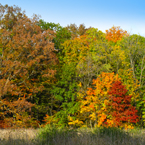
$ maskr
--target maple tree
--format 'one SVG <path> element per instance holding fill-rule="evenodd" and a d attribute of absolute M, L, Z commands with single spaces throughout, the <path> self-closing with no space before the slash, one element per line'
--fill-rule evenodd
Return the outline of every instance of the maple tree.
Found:
<path fill-rule="evenodd" d="M 118 126 L 122 127 L 126 127 L 132 123 L 137 123 L 139 121 L 138 118 L 137 112 L 136 108 L 131 105 L 131 97 L 133 96 L 127 95 L 127 90 L 124 85 L 123 86 L 121 81 L 115 81 L 110 89 L 108 93 L 111 101 L 108 105 L 112 106 L 111 107 L 111 110 L 109 111 L 109 115 L 111 115 L 111 120 L 113 120 L 113 124 L 111 124 L 111 128 L 113 126 L 118 127 Z M 107 123 L 108 119 L 105 123 Z M 123 124 L 127 124 L 126 126 Z"/>

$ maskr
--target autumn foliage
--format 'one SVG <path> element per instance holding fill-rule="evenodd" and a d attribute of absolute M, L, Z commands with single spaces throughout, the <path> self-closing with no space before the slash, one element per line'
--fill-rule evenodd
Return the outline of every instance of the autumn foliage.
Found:
<path fill-rule="evenodd" d="M 86 116 L 85 118 L 91 119 L 93 123 L 92 124 L 96 126 L 96 125 L 98 126 L 102 125 L 103 122 L 106 117 L 105 111 L 106 113 L 107 109 L 107 104 L 109 103 L 108 96 L 108 91 L 109 91 L 111 87 L 113 82 L 117 80 L 120 80 L 120 78 L 118 78 L 118 75 L 114 75 L 114 73 L 101 73 L 103 74 L 99 75 L 97 79 L 94 79 L 92 85 L 95 87 L 91 88 L 88 88 L 87 95 L 84 99 L 81 100 L 81 107 L 80 112 L 81 114 Z"/>
<path fill-rule="evenodd" d="M 122 84 L 121 80 L 122 79 L 117 76 L 119 75 L 114 75 L 114 73 L 102 73 L 98 78 L 93 80 L 93 86 L 92 88 L 88 88 L 87 95 L 86 97 L 81 99 L 80 102 L 81 102 L 80 111 L 79 110 L 78 115 L 76 120 L 74 120 L 70 118 L 70 122 L 69 123 L 70 125 L 82 122 L 81 125 L 83 125 L 87 123 L 87 122 L 91 122 L 91 126 L 96 126 L 101 127 L 99 126 L 112 127 L 120 127 L 129 128 L 133 127 L 133 124 L 139 122 L 136 108 L 131 105 L 131 100 L 132 96 L 128 95 L 127 92 L 128 92 L 124 85 Z"/>
<path fill-rule="evenodd" d="M 114 27 L 114 26 L 108 30 L 106 30 L 106 39 L 109 41 L 115 42 L 115 43 L 119 40 L 121 40 L 123 36 L 128 36 L 127 31 L 122 30 L 120 27 Z"/>
<path fill-rule="evenodd" d="M 33 17 L 33 19 L 29 19 L 23 12 L 22 14 L 18 7 L 10 7 L 6 6 L 1 6 L 1 12 L 3 16 L 1 22 L 1 29 L 0 29 L 2 36 L 0 39 L 1 50 L 0 61 L 0 103 L 3 109 L 2 110 L 2 121 L 4 118 L 4 122 L 8 121 L 9 124 L 17 124 L 19 119 L 19 123 L 22 127 L 24 123 L 27 127 L 32 125 L 28 113 L 25 109 L 31 109 L 33 100 L 33 96 L 38 92 L 42 92 L 44 88 L 43 83 L 50 83 L 50 79 L 55 75 L 56 70 L 50 67 L 54 66 L 58 62 L 54 51 L 54 44 L 51 42 L 54 36 L 54 32 L 50 30 L 44 32 L 37 24 L 37 16 Z M 24 94 L 28 97 L 23 99 L 23 94 Z M 16 117 L 15 123 L 14 122 L 13 116 L 17 116 Z M 29 117 L 29 125 L 26 123 Z M 12 117 L 6 117 L 10 115 Z M 19 111 L 21 110 L 22 114 Z M 29 100 L 29 102 L 26 101 Z"/>
<path fill-rule="evenodd" d="M 112 86 L 109 92 L 108 93 L 110 101 L 111 102 L 107 105 L 111 106 L 111 111 L 109 112 L 112 117 L 113 123 L 112 125 L 115 126 L 123 126 L 125 124 L 130 125 L 132 123 L 137 123 L 139 121 L 138 118 L 137 112 L 136 108 L 131 105 L 131 97 L 133 97 L 127 94 L 127 90 L 124 85 L 123 86 L 121 81 L 115 81 L 112 85 Z"/>
<path fill-rule="evenodd" d="M 64 28 L 58 24 L 45 22 L 35 15 L 30 19 L 26 15 L 18 6 L 0 5 L 0 128 L 24 128 L 44 126 L 47 124 L 54 125 L 58 127 L 103 127 L 108 127 L 131 128 L 138 126 L 145 127 L 145 60 L 145 38 L 136 34 L 130 35 L 119 27 L 114 26 L 104 33 L 96 28 L 86 28 L 83 23 L 78 27 L 73 23 Z"/>

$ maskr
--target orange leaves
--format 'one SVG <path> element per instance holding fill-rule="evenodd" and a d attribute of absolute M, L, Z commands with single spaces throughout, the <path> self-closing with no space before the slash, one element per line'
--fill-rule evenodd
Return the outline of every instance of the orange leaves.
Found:
<path fill-rule="evenodd" d="M 93 80 L 93 83 L 91 84 L 95 85 L 95 88 L 97 88 L 93 91 L 95 95 L 97 95 L 101 93 L 101 95 L 103 95 L 107 94 L 107 90 L 108 92 L 113 82 L 117 80 L 122 80 L 117 76 L 119 75 L 114 75 L 114 73 L 106 73 L 102 72 L 102 73 L 97 79 Z"/>
<path fill-rule="evenodd" d="M 90 106 L 89 107 L 93 109 L 94 109 L 94 104 L 90 104 Z"/>
<path fill-rule="evenodd" d="M 98 78 L 93 80 L 93 83 L 94 89 L 90 88 L 89 87 L 86 93 L 88 95 L 85 98 L 85 99 L 79 101 L 81 102 L 80 113 L 86 115 L 86 119 L 87 118 L 94 121 L 97 119 L 98 121 L 98 125 L 102 125 L 107 116 L 108 111 L 107 108 L 107 107 L 109 103 L 108 92 L 112 86 L 113 83 L 118 80 L 122 80 L 117 76 L 119 75 L 114 75 L 114 73 L 108 73 L 102 72 L 102 74 L 98 76 Z"/>
<path fill-rule="evenodd" d="M 40 28 L 36 22 L 37 21 L 32 21 L 27 17 L 22 14 L 20 18 L 18 17 L 17 13 L 19 10 L 18 6 L 15 9 L 16 11 L 13 9 L 7 10 L 11 7 L 7 6 L 9 7 L 3 7 L 5 11 L 5 13 L 2 12 L 4 16 L 2 19 L 2 24 L 3 38 L 7 38 L 6 43 L 0 36 L 0 44 L 2 44 L 2 49 L 3 55 L 0 55 L 0 60 L 2 59 L 3 60 L 0 66 L 2 69 L 1 77 L 3 81 L 7 80 L 7 83 L 2 85 L 3 91 L 2 89 L 3 95 L 7 93 L 8 92 L 13 91 L 13 87 L 10 86 L 10 84 L 20 84 L 16 86 L 17 91 L 22 90 L 17 94 L 23 94 L 24 90 L 26 90 L 25 88 L 37 87 L 34 84 L 35 82 L 40 83 L 38 77 L 39 79 L 38 74 L 43 76 L 47 77 L 48 81 L 54 74 L 55 70 L 52 69 L 51 66 L 56 64 L 57 60 L 56 54 L 54 52 L 54 45 L 52 41 L 54 37 L 54 32 L 50 30 L 46 30 L 45 32 Z M 9 23 L 11 20 L 11 28 L 9 24 Z M 11 16 L 12 14 L 14 17 L 14 20 Z M 5 17 L 6 14 L 9 17 Z M 0 91 L 0 97 L 1 95 L 1 89 Z M 8 88 L 7 90 L 8 86 L 9 84 L 9 90 Z M 38 89 L 39 85 L 37 85 Z M 13 15 L 15 13 L 16 15 Z M 33 18 L 36 19 L 36 17 Z"/>
<path fill-rule="evenodd" d="M 103 123 L 107 117 L 104 113 L 103 113 L 99 115 L 98 123 L 97 127 L 100 127 Z"/>
<path fill-rule="evenodd" d="M 24 96 L 20 98 L 20 96 L 17 100 L 13 101 L 8 101 L 6 97 L 6 99 L 2 101 L 4 103 L 1 105 L 6 106 L 1 108 L 1 109 L 3 112 L 3 118 L 1 118 L 1 115 L 0 117 L 3 121 L 4 124 L 2 125 L 4 126 L 12 128 L 30 127 L 38 127 L 38 121 L 33 120 L 33 118 L 27 113 L 32 113 L 31 110 L 31 108 L 35 105 L 31 103 L 26 100 L 26 97 L 24 93 Z"/>
<path fill-rule="evenodd" d="M 93 80 L 94 89 L 90 88 L 88 88 L 87 95 L 84 100 L 81 100 L 80 114 L 86 115 L 85 116 L 84 120 L 87 119 L 93 121 L 95 125 L 96 119 L 97 121 L 97 125 L 98 127 L 102 126 L 111 127 L 118 127 L 118 126 L 122 127 L 126 125 L 131 125 L 131 123 L 135 123 L 139 120 L 137 118 L 138 116 L 136 115 L 137 111 L 135 107 L 131 106 L 131 96 L 126 95 L 127 91 L 128 90 L 124 88 L 126 87 L 122 85 L 121 78 L 119 78 L 118 74 L 116 75 L 113 73 L 108 73 L 102 72 L 102 74 L 98 76 L 98 78 Z"/>
<path fill-rule="evenodd" d="M 16 122 L 20 125 L 24 121 L 27 125 L 34 124 L 32 117 L 31 107 L 34 106 L 31 102 L 35 103 L 36 100 L 32 97 L 32 93 L 37 95 L 37 92 L 42 92 L 44 89 L 44 85 L 49 84 L 49 82 L 55 82 L 54 76 L 56 72 L 55 66 L 59 63 L 57 57 L 55 53 L 53 39 L 55 36 L 54 32 L 50 30 L 42 30 L 40 26 L 38 26 L 38 20 L 35 15 L 31 21 L 25 14 L 21 13 L 20 8 L 16 7 L 2 6 L 4 11 L 2 13 L 3 17 L 1 21 L 1 27 L 0 31 L 2 32 L 3 37 L 0 37 L 0 42 L 1 46 L 0 51 L 0 60 L 2 60 L 0 64 L 0 103 L 3 97 L 7 103 L 6 103 L 4 112 L 8 112 L 3 116 L 7 116 L 7 122 L 11 122 L 13 124 L 14 118 L 13 120 L 12 115 L 16 115 Z M 27 119 L 30 119 L 32 122 L 27 124 L 26 122 L 31 122 Z M 48 100 L 45 103 L 47 104 Z M 47 98 L 47 96 L 44 97 Z M 27 98 L 29 102 L 26 99 Z"/>
<path fill-rule="evenodd" d="M 94 93 L 92 88 L 88 88 L 87 94 L 90 95 L 94 95 Z"/>
<path fill-rule="evenodd" d="M 45 116 L 43 121 L 45 122 L 44 126 L 48 124 L 50 124 L 58 122 L 58 120 L 53 116 L 49 116 L 47 113 L 46 116 Z"/>
<path fill-rule="evenodd" d="M 108 30 L 106 30 L 106 38 L 108 41 L 112 41 L 116 43 L 117 41 L 121 40 L 123 36 L 128 36 L 128 35 L 127 31 L 125 31 L 121 29 L 119 28 L 121 27 L 114 27 L 114 26 Z"/>
<path fill-rule="evenodd" d="M 47 122 L 46 123 L 46 124 L 50 124 L 51 123 L 50 118 L 50 116 L 46 114 L 46 116 L 45 116 L 43 121 Z"/>

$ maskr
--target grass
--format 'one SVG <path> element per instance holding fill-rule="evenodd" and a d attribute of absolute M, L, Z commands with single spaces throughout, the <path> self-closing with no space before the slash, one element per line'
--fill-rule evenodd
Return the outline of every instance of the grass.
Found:
<path fill-rule="evenodd" d="M 16 129 L 18 130 L 2 129 L 0 131 L 0 145 L 145 145 L 145 130 L 143 129 L 135 129 L 126 131 L 115 128 L 99 128 L 91 129 L 87 128 L 75 129 L 68 129 L 62 128 L 64 129 L 58 129 L 54 127 L 46 126 L 45 128 L 39 129 Z"/>

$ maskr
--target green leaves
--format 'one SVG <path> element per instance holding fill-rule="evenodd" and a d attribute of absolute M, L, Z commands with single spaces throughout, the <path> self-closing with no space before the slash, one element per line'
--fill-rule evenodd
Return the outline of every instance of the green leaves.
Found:
<path fill-rule="evenodd" d="M 20 115 L 20 119 L 26 119 L 26 117 L 34 118 L 38 121 L 42 122 L 44 116 L 46 115 L 46 124 L 53 123 L 59 126 L 65 126 L 72 125 L 77 126 L 85 125 L 100 126 L 109 118 L 108 122 L 111 126 L 116 120 L 112 120 L 110 113 L 115 104 L 110 107 L 107 113 L 108 98 L 107 93 L 113 82 L 112 81 L 119 76 L 122 80 L 122 84 L 114 84 L 113 89 L 116 93 L 112 93 L 111 95 L 117 95 L 117 91 L 115 87 L 119 86 L 121 87 L 126 86 L 127 92 L 124 96 L 132 96 L 131 100 L 124 98 L 130 104 L 138 109 L 138 115 L 141 119 L 140 124 L 144 127 L 145 117 L 145 98 L 144 94 L 145 82 L 145 38 L 138 35 L 128 35 L 127 32 L 117 27 L 113 27 L 104 33 L 96 28 L 86 28 L 84 23 L 77 27 L 75 24 L 71 24 L 66 27 L 62 27 L 61 25 L 41 20 L 40 21 L 36 15 L 31 21 L 17 6 L 12 7 L 0 5 L 1 8 L 5 11 L 1 20 L 2 27 L 0 30 L 0 55 L 0 103 L 0 113 L 2 120 L 12 121 L 12 116 L 16 117 L 16 113 L 8 114 L 10 113 L 4 114 L 3 106 L 5 103 L 5 109 L 12 108 L 12 112 L 16 111 L 16 107 L 11 106 L 11 102 L 9 100 L 18 104 L 18 98 L 22 98 L 25 93 L 25 102 L 23 101 L 25 107 L 30 103 L 33 105 L 31 114 L 27 109 L 25 114 Z M 121 106 L 116 109 L 122 110 L 121 105 L 125 104 L 119 97 L 114 98 L 114 102 Z M 125 119 L 125 112 L 121 117 Z M 31 124 L 33 124 L 33 118 Z M 23 123 L 18 121 L 17 123 Z"/>

